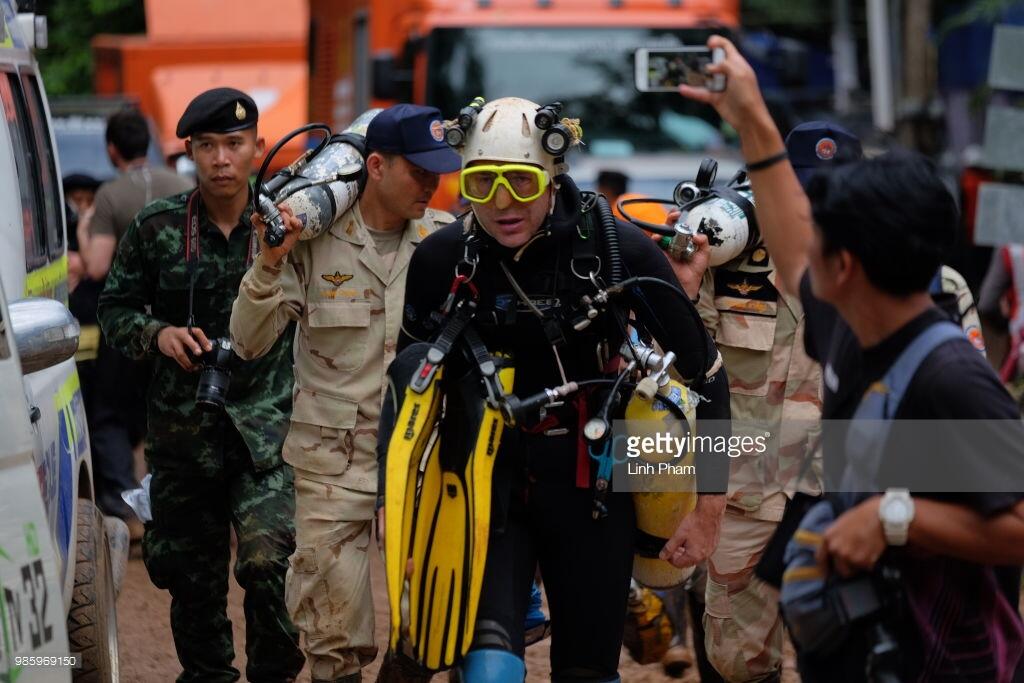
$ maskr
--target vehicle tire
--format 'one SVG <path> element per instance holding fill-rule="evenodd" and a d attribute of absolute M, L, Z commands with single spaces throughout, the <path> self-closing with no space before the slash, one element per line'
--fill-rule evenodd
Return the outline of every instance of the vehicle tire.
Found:
<path fill-rule="evenodd" d="M 68 636 L 71 651 L 81 656 L 81 667 L 73 672 L 74 681 L 84 683 L 116 683 L 118 679 L 118 663 L 116 597 L 102 515 L 90 500 L 78 499 L 74 587 L 68 618 Z"/>

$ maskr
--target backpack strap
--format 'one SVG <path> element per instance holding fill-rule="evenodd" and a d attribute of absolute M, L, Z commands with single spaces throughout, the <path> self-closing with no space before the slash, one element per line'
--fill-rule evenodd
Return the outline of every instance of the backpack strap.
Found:
<path fill-rule="evenodd" d="M 572 240 L 571 271 L 577 278 L 590 282 L 592 276 L 596 277 L 600 274 L 603 265 L 600 253 L 599 237 L 596 196 L 588 192 L 580 192 L 581 204 L 578 222 Z"/>
<path fill-rule="evenodd" d="M 847 459 L 841 485 L 841 494 L 848 503 L 868 492 L 875 492 L 882 454 L 890 431 L 891 424 L 906 391 L 924 359 L 941 344 L 954 338 L 965 338 L 962 329 L 947 319 L 928 326 L 907 346 L 881 379 L 870 386 L 862 398 L 852 419 L 845 442 Z"/>

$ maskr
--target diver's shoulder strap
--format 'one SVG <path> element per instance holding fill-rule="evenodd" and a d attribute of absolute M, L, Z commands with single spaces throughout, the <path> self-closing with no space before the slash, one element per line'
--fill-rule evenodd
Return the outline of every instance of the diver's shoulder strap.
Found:
<path fill-rule="evenodd" d="M 597 216 L 598 205 L 596 200 L 596 196 L 589 192 L 580 192 L 581 203 L 578 222 L 572 243 L 572 267 L 575 275 L 585 277 L 592 269 L 595 274 L 599 273 L 602 267 L 600 253 L 599 234 Z M 593 270 L 595 263 L 597 268 Z"/>

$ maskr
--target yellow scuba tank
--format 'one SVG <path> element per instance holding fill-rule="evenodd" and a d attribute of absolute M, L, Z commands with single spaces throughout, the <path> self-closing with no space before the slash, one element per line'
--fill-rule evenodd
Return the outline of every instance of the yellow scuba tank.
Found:
<path fill-rule="evenodd" d="M 653 664 L 660 662 L 671 646 L 676 633 L 671 620 L 660 597 L 650 590 L 639 585 L 638 581 L 632 580 L 627 605 L 627 616 L 625 624 L 623 643 L 632 658 L 641 665 Z"/>
<path fill-rule="evenodd" d="M 680 585 L 691 575 L 694 569 L 680 569 L 658 557 L 658 553 L 674 532 L 681 520 L 695 508 L 697 500 L 696 474 L 693 469 L 694 453 L 690 450 L 679 457 L 671 453 L 648 453 L 641 451 L 640 459 L 653 464 L 653 472 L 634 474 L 633 498 L 640 541 L 634 558 L 633 575 L 638 583 L 651 588 L 668 588 Z M 631 349 L 625 344 L 621 353 L 627 358 L 636 357 L 649 373 L 638 385 L 625 410 L 627 437 L 652 437 L 656 431 L 680 439 L 696 432 L 696 408 L 699 397 L 668 374 L 675 356 L 672 352 L 662 355 L 652 348 L 633 342 Z M 663 398 L 671 401 L 678 409 L 673 411 L 663 403 Z M 679 418 L 679 410 L 685 415 L 685 422 Z"/>

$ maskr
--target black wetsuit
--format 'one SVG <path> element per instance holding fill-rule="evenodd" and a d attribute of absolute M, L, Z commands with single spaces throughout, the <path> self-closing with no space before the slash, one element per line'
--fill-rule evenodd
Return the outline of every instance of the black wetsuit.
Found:
<path fill-rule="evenodd" d="M 495 468 L 493 523 L 473 648 L 500 648 L 523 654 L 523 620 L 538 563 L 549 601 L 553 628 L 551 658 L 553 680 L 615 680 L 619 657 L 636 530 L 632 499 L 626 492 L 607 496 L 608 516 L 595 522 L 591 515 L 594 493 L 590 486 L 578 486 L 578 414 L 570 401 L 554 414 L 565 434 L 547 435 L 539 431 L 506 430 Z M 479 262 L 472 281 L 479 291 L 479 310 L 473 322 L 489 351 L 510 353 L 515 367 L 514 393 L 521 398 L 563 382 L 543 321 L 520 299 L 499 262 L 503 262 L 521 289 L 541 312 L 563 310 L 595 287 L 572 273 L 571 263 L 579 216 L 580 195 L 570 180 L 563 177 L 554 213 L 535 239 L 522 249 L 505 249 L 480 230 Z M 698 407 L 698 418 L 729 418 L 728 382 L 722 370 L 705 381 L 704 377 L 717 358 L 717 350 L 686 299 L 662 286 L 647 284 L 621 298 L 623 305 L 654 337 L 664 349 L 676 352 L 676 368 L 708 402 Z M 403 325 L 398 351 L 417 341 L 430 341 L 440 332 L 437 313 L 448 295 L 458 262 L 464 253 L 463 223 L 458 221 L 427 237 L 415 251 L 408 272 Z M 620 325 L 605 314 L 580 334 L 569 328 L 557 351 L 569 381 L 609 377 L 599 365 L 597 343 L 604 337 L 614 355 L 624 340 Z M 643 232 L 630 224 L 616 224 L 625 276 L 650 276 L 679 286 L 665 256 Z M 729 465 L 724 457 L 696 463 L 700 490 L 725 492 Z M 607 281 L 609 267 L 605 256 L 600 276 Z"/>

